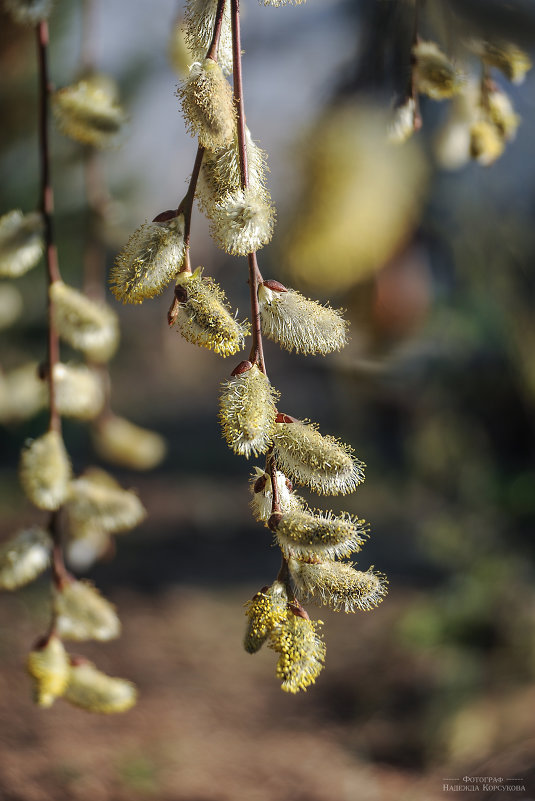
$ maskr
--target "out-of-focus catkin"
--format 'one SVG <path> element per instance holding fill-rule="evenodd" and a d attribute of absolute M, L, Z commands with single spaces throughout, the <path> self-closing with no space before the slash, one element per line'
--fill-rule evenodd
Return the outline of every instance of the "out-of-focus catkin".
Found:
<path fill-rule="evenodd" d="M 118 323 L 116 314 L 108 305 L 94 301 L 75 289 L 60 281 L 56 281 L 51 284 L 49 291 L 51 299 L 54 306 L 54 316 L 56 327 L 61 338 L 74 348 L 80 350 L 91 360 L 97 362 L 106 362 L 113 356 L 118 345 L 119 337 Z"/>
<path fill-rule="evenodd" d="M 106 641 L 118 637 L 121 629 L 121 625 L 114 608 L 98 591 L 89 581 L 70 581 L 55 593 L 53 605 L 56 618 L 56 627 L 59 635 L 63 638 L 81 641 L 88 640 Z"/>
<path fill-rule="evenodd" d="M 121 678 L 111 677 L 100 671 L 90 662 L 72 665 L 69 672 L 68 683 L 64 694 L 65 700 L 77 707 L 96 713 L 109 714 L 124 712 L 131 708 L 137 701 L 137 691 L 134 685 L 130 682 Z"/>
<path fill-rule="evenodd" d="M 51 511 L 57 510 L 67 498 L 71 473 L 71 465 L 61 436 L 58 432 L 51 430 L 40 437 L 29 442 L 21 452 L 19 475 L 22 487 L 29 500 L 38 508 Z"/>
<path fill-rule="evenodd" d="M 60 639 L 53 634 L 44 645 L 31 651 L 27 660 L 27 669 L 34 682 L 34 696 L 36 704 L 44 708 L 49 708 L 57 697 L 62 696 L 66 689 L 69 678 L 70 668 L 68 656 Z"/>
<path fill-rule="evenodd" d="M 42 215 L 36 211 L 25 215 L 19 210 L 13 210 L 0 217 L 0 278 L 16 278 L 26 273 L 38 263 L 43 253 L 44 245 L 43 233 L 44 229 Z"/>

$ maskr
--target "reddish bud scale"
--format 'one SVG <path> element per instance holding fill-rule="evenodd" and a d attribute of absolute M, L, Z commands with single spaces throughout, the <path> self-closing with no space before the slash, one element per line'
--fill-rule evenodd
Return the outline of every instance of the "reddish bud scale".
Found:
<path fill-rule="evenodd" d="M 178 217 L 179 212 L 177 208 L 173 210 L 167 210 L 158 214 L 153 218 L 152 222 L 160 223 L 161 222 L 167 222 Z"/>
<path fill-rule="evenodd" d="M 278 413 L 275 422 L 278 423 L 293 423 L 297 421 L 297 419 L 291 416 L 282 413 Z"/>
<path fill-rule="evenodd" d="M 273 291 L 278 292 L 288 292 L 287 288 L 281 283 L 275 280 L 270 279 L 263 281 L 263 285 Z"/>
<path fill-rule="evenodd" d="M 267 479 L 265 475 L 261 475 L 256 481 L 254 485 L 254 493 L 257 494 L 264 491 L 267 481 Z"/>
<path fill-rule="evenodd" d="M 239 363 L 234 369 L 231 374 L 232 377 L 242 374 L 246 372 L 251 369 L 253 365 L 250 361 L 246 360 Z"/>
<path fill-rule="evenodd" d="M 300 617 L 304 619 L 309 620 L 310 618 L 307 612 L 301 605 L 297 600 L 296 600 L 288 604 L 288 607 L 293 614 L 297 617 Z"/>
<path fill-rule="evenodd" d="M 271 516 L 268 521 L 268 526 L 271 530 L 275 531 L 277 528 L 279 523 L 283 516 L 280 512 L 276 512 L 271 515 Z"/>

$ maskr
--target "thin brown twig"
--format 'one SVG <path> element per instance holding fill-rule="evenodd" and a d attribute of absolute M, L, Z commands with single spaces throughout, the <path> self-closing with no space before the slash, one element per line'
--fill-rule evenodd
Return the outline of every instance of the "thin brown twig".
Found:
<path fill-rule="evenodd" d="M 57 409 L 54 379 L 54 367 L 59 361 L 59 339 L 55 324 L 53 303 L 49 291 L 53 283 L 61 280 L 55 243 L 53 233 L 53 222 L 52 218 L 54 205 L 50 173 L 50 157 L 48 123 L 49 117 L 49 96 L 51 90 L 48 73 L 48 25 L 46 20 L 39 23 L 36 28 L 39 75 L 39 144 L 41 179 L 41 210 L 44 222 L 45 256 L 48 280 L 48 362 L 47 377 L 49 389 L 49 430 L 61 432 L 61 419 Z"/>

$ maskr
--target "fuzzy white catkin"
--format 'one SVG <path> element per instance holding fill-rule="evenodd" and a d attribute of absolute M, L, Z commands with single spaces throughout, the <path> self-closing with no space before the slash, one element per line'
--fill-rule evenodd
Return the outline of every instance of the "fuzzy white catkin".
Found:
<path fill-rule="evenodd" d="M 4 281 L 0 286 L 0 331 L 7 329 L 14 323 L 21 314 L 23 309 L 23 301 L 22 296 L 17 287 Z"/>
<path fill-rule="evenodd" d="M 198 137 L 199 145 L 212 150 L 232 144 L 235 133 L 236 110 L 230 85 L 224 76 L 220 66 L 208 57 L 202 63 L 196 62 L 191 65 L 189 75 L 179 88 L 177 94 L 181 100 L 182 110 L 189 133 Z"/>
<path fill-rule="evenodd" d="M 137 701 L 137 690 L 131 682 L 120 678 L 111 677 L 100 671 L 90 662 L 83 663 L 72 666 L 69 672 L 68 682 L 64 695 L 65 700 L 77 707 L 93 712 L 103 714 L 110 714 L 123 712 L 129 710 Z"/>
<path fill-rule="evenodd" d="M 162 461 L 166 453 L 166 443 L 162 436 L 155 432 L 139 426 L 126 419 L 116 415 L 107 415 L 100 419 L 92 429 L 92 437 L 93 445 L 100 457 L 110 463 L 136 470 L 151 470 Z"/>
<path fill-rule="evenodd" d="M 119 333 L 117 316 L 113 310 L 106 304 L 93 301 L 77 290 L 60 281 L 55 281 L 50 287 L 50 295 L 54 308 L 54 318 L 60 337 L 74 348 L 80 350 L 91 360 L 97 362 L 107 362 L 113 355 L 118 345 Z"/>
<path fill-rule="evenodd" d="M 214 29 L 218 0 L 187 0 L 185 7 L 185 35 L 186 43 L 192 55 L 192 61 L 200 61 L 204 59 L 211 43 Z M 232 39 L 230 9 L 230 2 L 226 0 L 217 52 L 217 60 L 225 74 L 232 73 Z"/>
<path fill-rule="evenodd" d="M 185 296 L 178 306 L 176 326 L 183 337 L 189 342 L 211 350 L 225 357 L 234 354 L 243 347 L 245 335 L 249 332 L 247 324 L 242 324 L 231 314 L 225 294 L 219 285 L 210 278 L 203 278 L 201 266 L 192 273 L 181 272 L 177 277 L 177 285 L 183 289 Z"/>
<path fill-rule="evenodd" d="M 333 561 L 328 561 L 313 563 L 300 561 L 291 556 L 288 562 L 290 574 L 300 600 L 305 601 L 312 599 L 317 600 L 337 611 L 353 612 L 357 610 L 368 611 L 379 604 L 387 593 L 387 582 L 380 573 L 374 573 L 371 568 L 367 571 L 358 571 L 351 564 Z"/>
<path fill-rule="evenodd" d="M 97 528 L 109 534 L 114 534 L 126 531 L 138 525 L 146 516 L 145 510 L 139 498 L 134 492 L 125 490 L 103 470 L 93 469 L 71 482 L 69 498 L 66 507 L 71 528 L 76 536 L 81 535 L 85 529 Z"/>
<path fill-rule="evenodd" d="M 344 319 L 341 311 L 307 298 L 294 290 L 276 291 L 261 283 L 258 293 L 263 334 L 289 351 L 306 355 L 315 354 L 325 355 L 341 349 L 347 342 L 347 331 L 348 323 Z"/>
<path fill-rule="evenodd" d="M 36 704 L 43 708 L 49 708 L 57 698 L 63 694 L 67 686 L 70 668 L 68 656 L 60 639 L 53 634 L 41 648 L 36 648 L 29 654 L 27 662 L 27 671 L 34 681 L 34 696 Z"/>
<path fill-rule="evenodd" d="M 121 625 L 114 608 L 98 591 L 92 584 L 86 581 L 73 581 L 68 583 L 60 590 L 56 592 L 54 600 L 54 610 L 56 617 L 56 628 L 59 636 L 65 639 L 70 639 L 79 641 L 92 640 L 106 641 L 118 637 L 121 629 Z"/>
<path fill-rule="evenodd" d="M 21 484 L 26 495 L 32 503 L 40 509 L 52 511 L 57 510 L 67 498 L 71 473 L 71 465 L 61 435 L 55 431 L 49 431 L 40 437 L 29 442 L 22 451 L 20 460 L 19 473 Z"/>
<path fill-rule="evenodd" d="M 44 247 L 43 233 L 44 229 L 42 215 L 36 211 L 25 215 L 19 210 L 13 210 L 0 217 L 0 277 L 15 278 L 21 276 L 37 265 L 43 253 Z"/>
<path fill-rule="evenodd" d="M 52 544 L 50 535 L 43 529 L 36 526 L 21 531 L 0 547 L 0 589 L 12 590 L 25 585 L 33 580 L 45 570 L 49 563 Z"/>
<path fill-rule="evenodd" d="M 115 146 L 126 121 L 125 113 L 116 100 L 116 87 L 111 79 L 97 74 L 83 79 L 72 85 L 59 90 L 53 94 L 53 110 L 60 130 L 67 136 L 81 143 L 101 149 Z"/>
<path fill-rule="evenodd" d="M 314 424 L 303 421 L 296 421 L 289 423 L 276 423 L 273 444 L 277 463 L 283 472 L 297 483 L 306 485 L 319 494 L 347 494 L 354 491 L 364 479 L 364 464 L 355 458 L 350 447 L 329 435 L 323 436 Z"/>
<path fill-rule="evenodd" d="M 272 439 L 277 411 L 275 404 L 277 393 L 272 387 L 267 377 L 256 365 L 252 365 L 248 370 L 233 377 L 224 384 L 220 400 L 220 419 L 225 440 L 234 452 L 247 458 L 252 454 L 256 455 L 267 452 Z"/>
<path fill-rule="evenodd" d="M 57 363 L 54 368 L 54 388 L 57 411 L 62 416 L 71 417 L 83 420 L 93 419 L 101 411 L 105 399 L 104 388 L 98 373 L 84 365 Z"/>
<path fill-rule="evenodd" d="M 38 377 L 38 363 L 30 362 L 0 375 L 0 423 L 13 423 L 28 419 L 38 413 L 47 404 L 47 389 L 45 383 Z"/>
<path fill-rule="evenodd" d="M 245 255 L 258 250 L 269 242 L 272 236 L 275 218 L 275 210 L 264 193 L 252 186 L 245 189 L 241 189 L 228 193 L 215 203 L 210 213 L 211 227 L 211 232 L 219 248 L 232 255 Z"/>
<path fill-rule="evenodd" d="M 176 276 L 182 265 L 184 257 L 184 217 L 182 214 L 171 220 L 164 222 L 146 222 L 133 233 L 127 244 L 116 258 L 110 277 L 111 289 L 116 298 L 125 303 L 140 303 L 159 294 Z"/>
<path fill-rule="evenodd" d="M 276 537 L 279 545 L 286 558 L 293 556 L 303 559 L 331 559 L 348 556 L 352 553 L 360 551 L 361 547 L 365 540 L 367 529 L 363 520 L 359 520 L 347 514 L 335 515 L 330 512 L 324 512 L 304 510 L 294 510 L 283 515 L 276 528 Z"/>

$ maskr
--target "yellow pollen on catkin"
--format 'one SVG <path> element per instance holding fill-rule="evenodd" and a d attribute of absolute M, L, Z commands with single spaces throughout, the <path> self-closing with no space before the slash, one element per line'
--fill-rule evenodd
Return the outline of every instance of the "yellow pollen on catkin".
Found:
<path fill-rule="evenodd" d="M 0 217 L 0 278 L 18 278 L 37 265 L 42 255 L 44 248 L 44 240 L 43 236 L 44 228 L 42 215 L 36 211 L 25 215 L 19 210 L 13 210 Z"/>
<path fill-rule="evenodd" d="M 125 303 L 140 303 L 159 294 L 176 276 L 182 265 L 184 257 L 184 217 L 182 214 L 168 222 L 146 222 L 133 233 L 127 244 L 116 258 L 110 277 L 111 290 L 116 298 Z"/>
<path fill-rule="evenodd" d="M 49 431 L 40 437 L 29 442 L 21 452 L 19 471 L 20 482 L 25 493 L 29 500 L 40 509 L 52 511 L 57 510 L 67 498 L 71 473 L 71 465 L 61 435 L 55 431 Z"/>
<path fill-rule="evenodd" d="M 213 150 L 231 144 L 235 134 L 236 110 L 233 99 L 232 90 L 219 65 L 211 59 L 206 58 L 202 63 L 196 62 L 191 66 L 189 75 L 179 88 L 177 94 L 181 100 L 183 113 L 189 133 L 198 137 L 199 145 Z"/>
<path fill-rule="evenodd" d="M 192 56 L 192 61 L 200 61 L 204 59 L 212 41 L 218 4 L 217 0 L 187 0 L 185 7 L 185 39 Z M 217 60 L 225 74 L 232 73 L 232 39 L 230 9 L 230 4 L 227 0 L 224 10 L 217 53 Z"/>
<path fill-rule="evenodd" d="M 115 146 L 126 121 L 125 112 L 116 101 L 116 89 L 114 83 L 106 76 L 94 75 L 79 81 L 75 84 L 56 91 L 53 96 L 53 109 L 59 128 L 62 133 L 80 143 L 98 148 L 105 148 Z"/>
<path fill-rule="evenodd" d="M 454 65 L 435 43 L 430 41 L 421 41 L 413 47 L 413 54 L 416 60 L 416 71 L 417 87 L 419 92 L 426 95 L 435 100 L 440 100 L 449 98 L 461 91 L 464 80 L 463 76 Z"/>
<path fill-rule="evenodd" d="M 10 15 L 15 22 L 22 25 L 36 25 L 40 22 L 46 20 L 50 15 L 54 4 L 53 0 L 4 0 L 4 8 Z"/>
<path fill-rule="evenodd" d="M 234 452 L 247 458 L 252 454 L 256 456 L 267 451 L 270 445 L 274 431 L 275 419 L 277 413 L 275 404 L 278 394 L 273 388 L 265 374 L 254 364 L 249 370 L 233 377 L 224 383 L 220 401 L 220 418 L 224 440 Z"/>
<path fill-rule="evenodd" d="M 318 511 L 296 510 L 284 514 L 278 523 L 276 529 L 276 539 L 285 557 L 293 556 L 300 558 L 331 559 L 348 556 L 352 553 L 360 551 L 368 533 L 368 529 L 364 520 L 360 520 L 345 513 L 338 515 Z"/>
<path fill-rule="evenodd" d="M 13 590 L 23 586 L 33 580 L 48 567 L 52 545 L 50 535 L 43 529 L 35 526 L 28 529 L 24 529 L 0 546 L 0 589 Z"/>
<path fill-rule="evenodd" d="M 264 591 L 256 594 L 253 599 L 246 604 L 246 615 L 248 619 L 248 624 L 244 640 L 244 648 L 250 654 L 258 652 L 270 634 L 282 624 L 288 617 L 287 603 L 288 599 L 284 585 L 276 580 L 273 585 Z"/>
<path fill-rule="evenodd" d="M 312 599 L 329 606 L 336 611 L 353 612 L 357 610 L 368 611 L 377 606 L 387 593 L 387 581 L 383 575 L 372 571 L 358 571 L 349 563 L 332 561 L 314 562 L 301 561 L 291 556 L 288 562 L 289 571 L 299 599 L 303 601 Z"/>
<path fill-rule="evenodd" d="M 307 298 L 294 290 L 290 289 L 281 292 L 273 290 L 261 283 L 258 294 L 263 334 L 289 351 L 306 355 L 315 354 L 325 354 L 339 350 L 347 343 L 347 333 L 348 323 L 343 317 L 341 311 Z"/>
<path fill-rule="evenodd" d="M 522 50 L 511 43 L 505 42 L 498 43 L 482 42 L 475 45 L 475 49 L 478 54 L 486 64 L 499 69 L 508 80 L 517 85 L 521 84 L 525 79 L 526 73 L 532 68 L 532 63 L 527 53 Z"/>
<path fill-rule="evenodd" d="M 322 625 L 322 621 L 313 621 L 290 613 L 282 625 L 273 631 L 270 640 L 269 646 L 280 655 L 277 663 L 276 672 L 277 677 L 282 680 L 281 689 L 286 692 L 296 693 L 307 688 L 315 682 L 324 665 L 326 650 L 325 645 L 318 632 L 318 628 Z"/>
<path fill-rule="evenodd" d="M 250 486 L 252 495 L 251 506 L 255 520 L 266 523 L 271 518 L 273 497 L 271 475 L 260 468 L 256 467 L 250 479 Z M 291 512 L 302 508 L 304 504 L 303 500 L 293 492 L 289 480 L 281 471 L 277 471 L 276 476 L 279 506 L 281 513 Z"/>
<path fill-rule="evenodd" d="M 498 129 L 493 123 L 485 120 L 481 120 L 470 126 L 470 154 L 473 159 L 483 166 L 489 166 L 495 162 L 502 154 L 505 148 L 505 142 Z"/>
<path fill-rule="evenodd" d="M 276 423 L 273 443 L 275 456 L 279 467 L 289 478 L 297 483 L 306 485 L 319 494 L 346 494 L 354 491 L 364 479 L 364 464 L 354 458 L 351 448 L 334 437 L 322 435 L 314 424 L 302 420 L 289 423 Z"/>
<path fill-rule="evenodd" d="M 90 420 L 97 416 L 103 407 L 105 398 L 104 388 L 99 374 L 85 365 L 67 364 L 59 363 L 54 366 L 54 386 L 55 400 L 58 413 L 62 416 L 85 420 Z"/>
<path fill-rule="evenodd" d="M 243 346 L 245 336 L 249 333 L 248 325 L 239 323 L 231 313 L 223 290 L 210 278 L 203 278 L 201 266 L 192 273 L 180 273 L 177 277 L 177 285 L 184 289 L 185 299 L 179 303 L 176 327 L 184 338 L 191 343 L 207 348 L 225 357 L 237 353 Z"/>
<path fill-rule="evenodd" d="M 118 323 L 116 314 L 108 305 L 92 300 L 77 290 L 60 281 L 56 281 L 50 287 L 50 295 L 54 308 L 54 318 L 60 337 L 74 348 L 83 352 L 91 361 L 100 362 L 106 362 L 113 356 L 118 345 L 119 337 Z"/>
<path fill-rule="evenodd" d="M 118 637 L 121 629 L 121 625 L 114 608 L 98 591 L 89 581 L 73 581 L 67 583 L 59 590 L 55 594 L 53 606 L 56 617 L 56 626 L 59 636 L 65 639 L 70 639 L 79 641 L 92 640 L 106 641 Z"/>
<path fill-rule="evenodd" d="M 65 506 L 68 515 L 71 531 L 75 532 L 75 536 L 80 536 L 87 529 L 98 528 L 109 534 L 115 534 L 129 530 L 141 523 L 147 514 L 139 498 L 134 492 L 125 490 L 105 471 L 95 468 L 87 471 L 77 479 L 71 482 L 69 498 Z"/>
<path fill-rule="evenodd" d="M 216 244 L 223 250 L 232 255 L 245 255 L 258 250 L 269 242 L 272 236 L 275 218 L 275 210 L 265 193 L 252 186 L 245 189 L 240 189 L 226 194 L 210 209 L 211 232 Z"/>
<path fill-rule="evenodd" d="M 108 415 L 98 420 L 92 431 L 92 440 L 94 448 L 101 458 L 113 464 L 136 470 L 150 470 L 159 464 L 165 456 L 167 450 L 165 441 L 162 436 L 157 433 L 139 426 L 122 417 L 115 415 Z"/>
<path fill-rule="evenodd" d="M 132 683 L 124 679 L 111 677 L 100 671 L 91 662 L 84 662 L 70 667 L 68 682 L 64 695 L 65 700 L 77 707 L 96 713 L 109 714 L 124 712 L 131 708 L 137 701 L 137 690 Z"/>
<path fill-rule="evenodd" d="M 61 641 L 57 636 L 51 636 L 44 647 L 35 649 L 28 655 L 27 664 L 27 671 L 34 681 L 34 696 L 36 704 L 44 708 L 49 708 L 57 697 L 62 696 L 67 686 L 70 670 L 69 660 Z"/>

